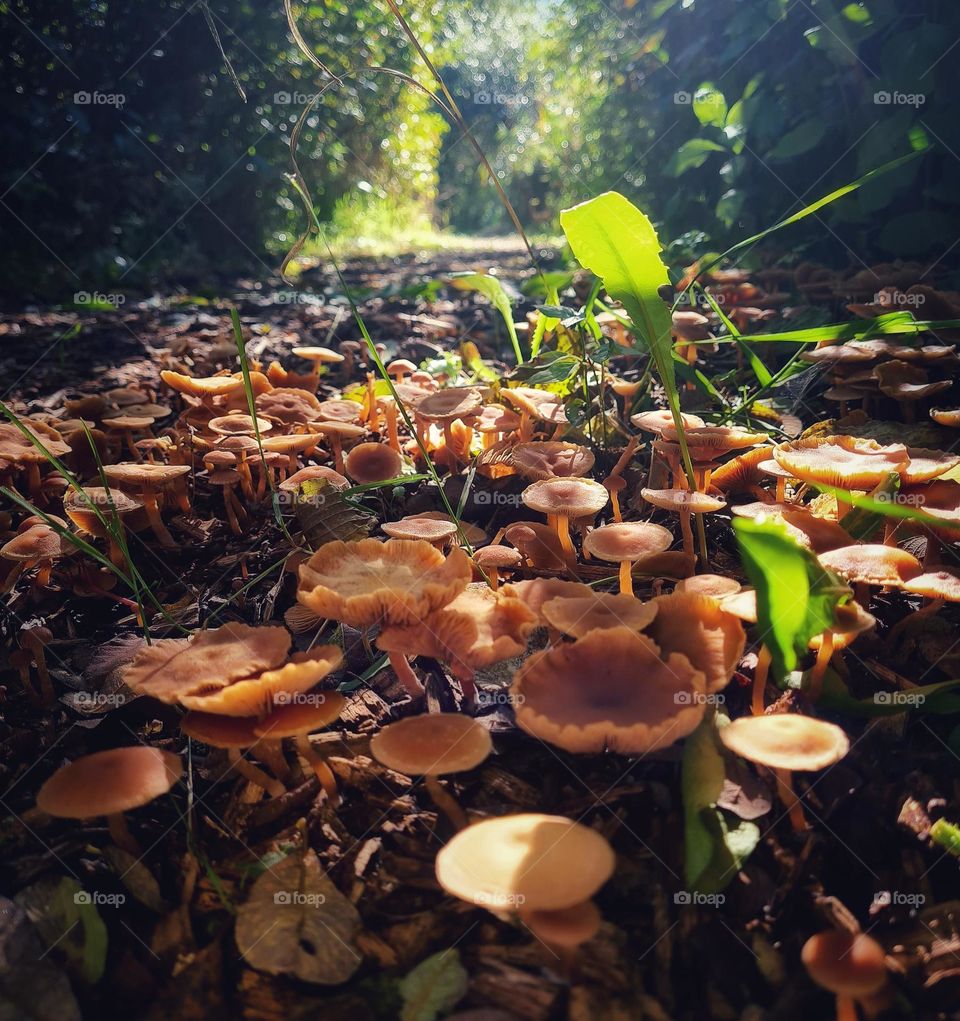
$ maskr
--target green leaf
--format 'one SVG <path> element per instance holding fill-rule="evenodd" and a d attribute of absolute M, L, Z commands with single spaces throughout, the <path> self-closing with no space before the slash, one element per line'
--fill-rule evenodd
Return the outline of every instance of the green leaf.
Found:
<path fill-rule="evenodd" d="M 676 177 L 687 171 L 701 166 L 713 152 L 727 152 L 725 148 L 712 140 L 701 138 L 695 138 L 682 143 L 667 162 L 665 171 L 668 175 Z"/>
<path fill-rule="evenodd" d="M 953 693 L 960 685 L 960 680 L 952 680 L 891 692 L 878 692 L 866 699 L 857 699 L 850 694 L 846 685 L 832 669 L 828 669 L 824 679 L 821 702 L 827 709 L 860 717 L 873 718 L 892 716 L 907 712 L 914 712 L 920 715 L 948 715 L 960 710 L 960 702 Z"/>
<path fill-rule="evenodd" d="M 769 651 L 775 676 L 780 680 L 796 668 L 799 657 L 805 655 L 810 640 L 834 623 L 837 606 L 851 599 L 852 592 L 840 579 L 822 567 L 815 555 L 794 540 L 782 524 L 772 521 L 736 518 L 733 523 L 745 572 L 756 590 L 758 625 L 763 643 Z"/>
<path fill-rule="evenodd" d="M 451 285 L 460 290 L 474 291 L 483 295 L 497 308 L 503 319 L 514 350 L 517 365 L 521 364 L 523 359 L 514 323 L 511 302 L 500 281 L 495 277 L 485 274 L 473 272 L 455 273 L 449 278 Z"/>
<path fill-rule="evenodd" d="M 960 857 L 960 827 L 941 818 L 935 821 L 930 829 L 930 838 L 936 843 L 951 854 Z"/>
<path fill-rule="evenodd" d="M 785 134 L 769 154 L 769 158 L 776 160 L 790 159 L 807 152 L 814 148 L 823 139 L 826 129 L 824 121 L 819 116 L 803 122 L 795 128 Z"/>
<path fill-rule="evenodd" d="M 723 127 L 727 114 L 727 104 L 723 94 L 713 83 L 705 82 L 699 86 L 693 97 L 692 106 L 694 114 L 702 125 Z"/>
<path fill-rule="evenodd" d="M 453 1008 L 466 993 L 468 988 L 469 976 L 460 959 L 459 952 L 453 947 L 429 956 L 407 974 L 400 984 L 400 992 L 404 1001 L 400 1021 L 433 1021 Z"/>

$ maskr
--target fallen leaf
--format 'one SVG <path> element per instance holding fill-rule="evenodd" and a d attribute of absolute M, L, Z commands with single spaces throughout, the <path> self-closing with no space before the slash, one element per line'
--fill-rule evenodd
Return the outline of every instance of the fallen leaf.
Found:
<path fill-rule="evenodd" d="M 416 966 L 400 983 L 400 991 L 403 998 L 401 1021 L 434 1021 L 439 1015 L 448 1011 L 466 994 L 469 976 L 462 964 L 457 950 L 451 948 L 432 955 Z"/>

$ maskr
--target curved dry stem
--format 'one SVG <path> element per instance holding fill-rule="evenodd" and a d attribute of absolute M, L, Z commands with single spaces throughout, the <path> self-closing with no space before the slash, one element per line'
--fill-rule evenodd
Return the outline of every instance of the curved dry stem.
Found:
<path fill-rule="evenodd" d="M 295 742 L 298 753 L 309 763 L 327 796 L 332 801 L 337 801 L 339 797 L 339 792 L 336 778 L 326 761 L 313 747 L 307 734 L 296 737 Z"/>

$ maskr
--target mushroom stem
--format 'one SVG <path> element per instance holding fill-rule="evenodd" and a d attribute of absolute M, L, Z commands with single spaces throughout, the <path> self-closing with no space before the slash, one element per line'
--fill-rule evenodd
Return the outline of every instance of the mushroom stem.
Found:
<path fill-rule="evenodd" d="M 841 994 L 836 995 L 836 1013 L 837 1021 L 858 1021 L 858 1015 L 855 1001 L 852 997 Z"/>
<path fill-rule="evenodd" d="M 619 572 L 620 594 L 633 595 L 632 570 L 632 561 L 621 561 L 619 565 Z"/>
<path fill-rule="evenodd" d="M 485 579 L 489 585 L 490 589 L 495 592 L 498 590 L 499 584 L 499 576 L 498 569 L 494 566 L 492 566 L 487 568 L 484 574 Z"/>
<path fill-rule="evenodd" d="M 424 785 L 433 802 L 447 818 L 455 830 L 459 831 L 466 828 L 469 824 L 469 820 L 465 812 L 457 802 L 440 784 L 434 776 L 424 776 Z"/>
<path fill-rule="evenodd" d="M 790 821 L 795 832 L 800 833 L 805 832 L 807 825 L 801 803 L 793 788 L 791 771 L 783 769 L 775 769 L 774 773 L 776 778 L 778 793 L 784 805 L 788 810 Z"/>
<path fill-rule="evenodd" d="M 452 428 L 452 421 L 448 420 L 443 422 L 443 432 L 445 448 L 445 455 L 448 466 L 452 469 L 456 469 L 458 465 L 458 460 L 456 448 L 456 441 L 453 435 Z"/>
<path fill-rule="evenodd" d="M 776 501 L 781 503 L 785 501 L 785 495 L 786 479 L 778 476 L 776 480 Z"/>
<path fill-rule="evenodd" d="M 335 468 L 338 473 L 344 474 L 345 470 L 342 445 L 339 437 L 335 435 L 331 435 L 331 446 L 335 462 Z"/>
<path fill-rule="evenodd" d="M 154 534 L 163 546 L 172 547 L 176 546 L 175 540 L 162 521 L 155 490 L 150 487 L 145 487 L 141 493 L 141 498 L 151 528 Z"/>
<path fill-rule="evenodd" d="M 825 673 L 833 654 L 834 646 L 834 640 L 833 633 L 827 629 L 821 636 L 820 646 L 818 650 L 815 663 L 809 674 L 807 690 L 808 697 L 814 702 L 818 701 L 822 690 L 822 684 Z"/>
<path fill-rule="evenodd" d="M 327 763 L 323 758 L 313 747 L 307 735 L 301 735 L 295 738 L 295 743 L 298 753 L 309 763 L 327 796 L 332 801 L 338 800 L 339 796 L 338 785 L 335 776 Z"/>
<path fill-rule="evenodd" d="M 683 509 L 679 513 L 684 552 L 691 556 L 695 556 L 693 536 L 691 525 L 691 514 L 689 510 Z"/>
<path fill-rule="evenodd" d="M 282 742 L 278 740 L 264 740 L 258 742 L 255 749 L 256 756 L 263 762 L 279 781 L 288 781 L 290 776 L 290 768 L 283 754 Z"/>
<path fill-rule="evenodd" d="M 389 652 L 388 657 L 391 666 L 410 696 L 414 699 L 422 697 L 424 693 L 424 688 L 405 656 L 399 653 Z"/>
<path fill-rule="evenodd" d="M 864 582 L 857 582 L 854 586 L 855 599 L 861 606 L 864 610 L 869 610 L 870 596 L 870 587 L 868 583 Z"/>
<path fill-rule="evenodd" d="M 569 532 L 569 520 L 567 515 L 561 514 L 557 516 L 556 522 L 557 532 L 560 544 L 565 553 L 575 555 L 575 550 Z"/>
<path fill-rule="evenodd" d="M 390 402 L 385 405 L 385 411 L 387 427 L 388 444 L 395 452 L 400 453 L 400 445 L 398 427 L 398 411 L 395 403 Z"/>
<path fill-rule="evenodd" d="M 764 691 L 772 656 L 766 646 L 762 645 L 759 651 L 755 670 L 752 694 L 752 714 L 756 716 L 764 715 Z"/>
<path fill-rule="evenodd" d="M 285 789 L 279 781 L 269 776 L 262 770 L 242 757 L 238 749 L 228 749 L 227 754 L 231 769 L 233 769 L 247 781 L 266 790 L 271 797 L 280 797 L 285 793 Z"/>
<path fill-rule="evenodd" d="M 618 494 L 615 488 L 610 489 L 610 496 L 613 515 L 615 522 L 621 522 L 623 521 Z"/>
<path fill-rule="evenodd" d="M 143 854 L 142 849 L 130 831 L 125 816 L 121 811 L 107 816 L 108 827 L 110 835 L 115 845 L 130 854 L 138 858 Z"/>

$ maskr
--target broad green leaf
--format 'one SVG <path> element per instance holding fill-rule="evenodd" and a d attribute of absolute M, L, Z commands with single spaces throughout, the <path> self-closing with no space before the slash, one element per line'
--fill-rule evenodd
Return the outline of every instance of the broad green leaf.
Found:
<path fill-rule="evenodd" d="M 824 679 L 821 701 L 827 709 L 856 716 L 871 718 L 892 716 L 906 712 L 913 712 L 919 715 L 949 715 L 960 710 L 960 701 L 954 693 L 960 685 L 960 680 L 951 680 L 892 692 L 880 691 L 865 699 L 857 699 L 850 694 L 846 685 L 832 669 L 828 669 Z"/>
<path fill-rule="evenodd" d="M 623 305 L 631 320 L 631 332 L 645 343 L 649 349 L 666 395 L 678 431 L 687 477 L 692 481 L 693 474 L 683 429 L 672 349 L 672 322 L 670 312 L 661 297 L 660 289 L 670 284 L 666 268 L 660 256 L 662 246 L 649 218 L 618 192 L 608 192 L 561 212 L 560 221 L 572 251 L 581 264 L 602 280 L 607 293 Z"/>
<path fill-rule="evenodd" d="M 929 835 L 932 840 L 951 854 L 960 858 L 960 827 L 942 818 L 935 821 L 931 827 Z"/>
<path fill-rule="evenodd" d="M 523 359 L 514 323 L 511 302 L 501 283 L 497 278 L 487 274 L 471 272 L 453 274 L 449 279 L 452 286 L 460 290 L 474 291 L 483 295 L 496 307 L 502 317 L 513 347 L 517 365 L 521 364 Z"/>
<path fill-rule="evenodd" d="M 727 113 L 727 104 L 723 94 L 713 83 L 705 82 L 699 86 L 693 97 L 692 104 L 693 112 L 702 125 L 723 127 Z"/>
<path fill-rule="evenodd" d="M 400 981 L 400 991 L 403 1001 L 400 1021 L 432 1021 L 451 1010 L 468 991 L 469 976 L 460 959 L 459 952 L 453 947 L 431 955 L 419 964 Z"/>
<path fill-rule="evenodd" d="M 776 160 L 790 159 L 803 154 L 814 148 L 823 138 L 827 127 L 821 117 L 814 117 L 803 122 L 795 128 L 785 134 L 769 154 L 769 158 Z"/>
<path fill-rule="evenodd" d="M 834 623 L 837 606 L 850 600 L 852 592 L 841 580 L 821 566 L 815 555 L 791 538 L 783 525 L 774 521 L 735 518 L 733 524 L 744 569 L 756 591 L 758 625 L 762 641 L 769 651 L 775 676 L 780 680 L 796 668 L 799 657 L 806 653 L 810 639 Z"/>
<path fill-rule="evenodd" d="M 724 147 L 709 139 L 695 138 L 682 143 L 667 162 L 664 172 L 671 176 L 678 176 L 690 169 L 700 167 L 712 153 L 727 151 Z"/>
<path fill-rule="evenodd" d="M 918 321 L 906 310 L 887 314 L 871 319 L 865 319 L 839 324 L 824 325 L 779 333 L 763 334 L 750 334 L 750 343 L 782 342 L 797 343 L 812 343 L 824 341 L 848 341 L 875 337 L 883 335 L 915 334 L 960 328 L 960 320 Z M 731 343 L 732 337 L 722 335 L 714 339 L 716 343 Z"/>

